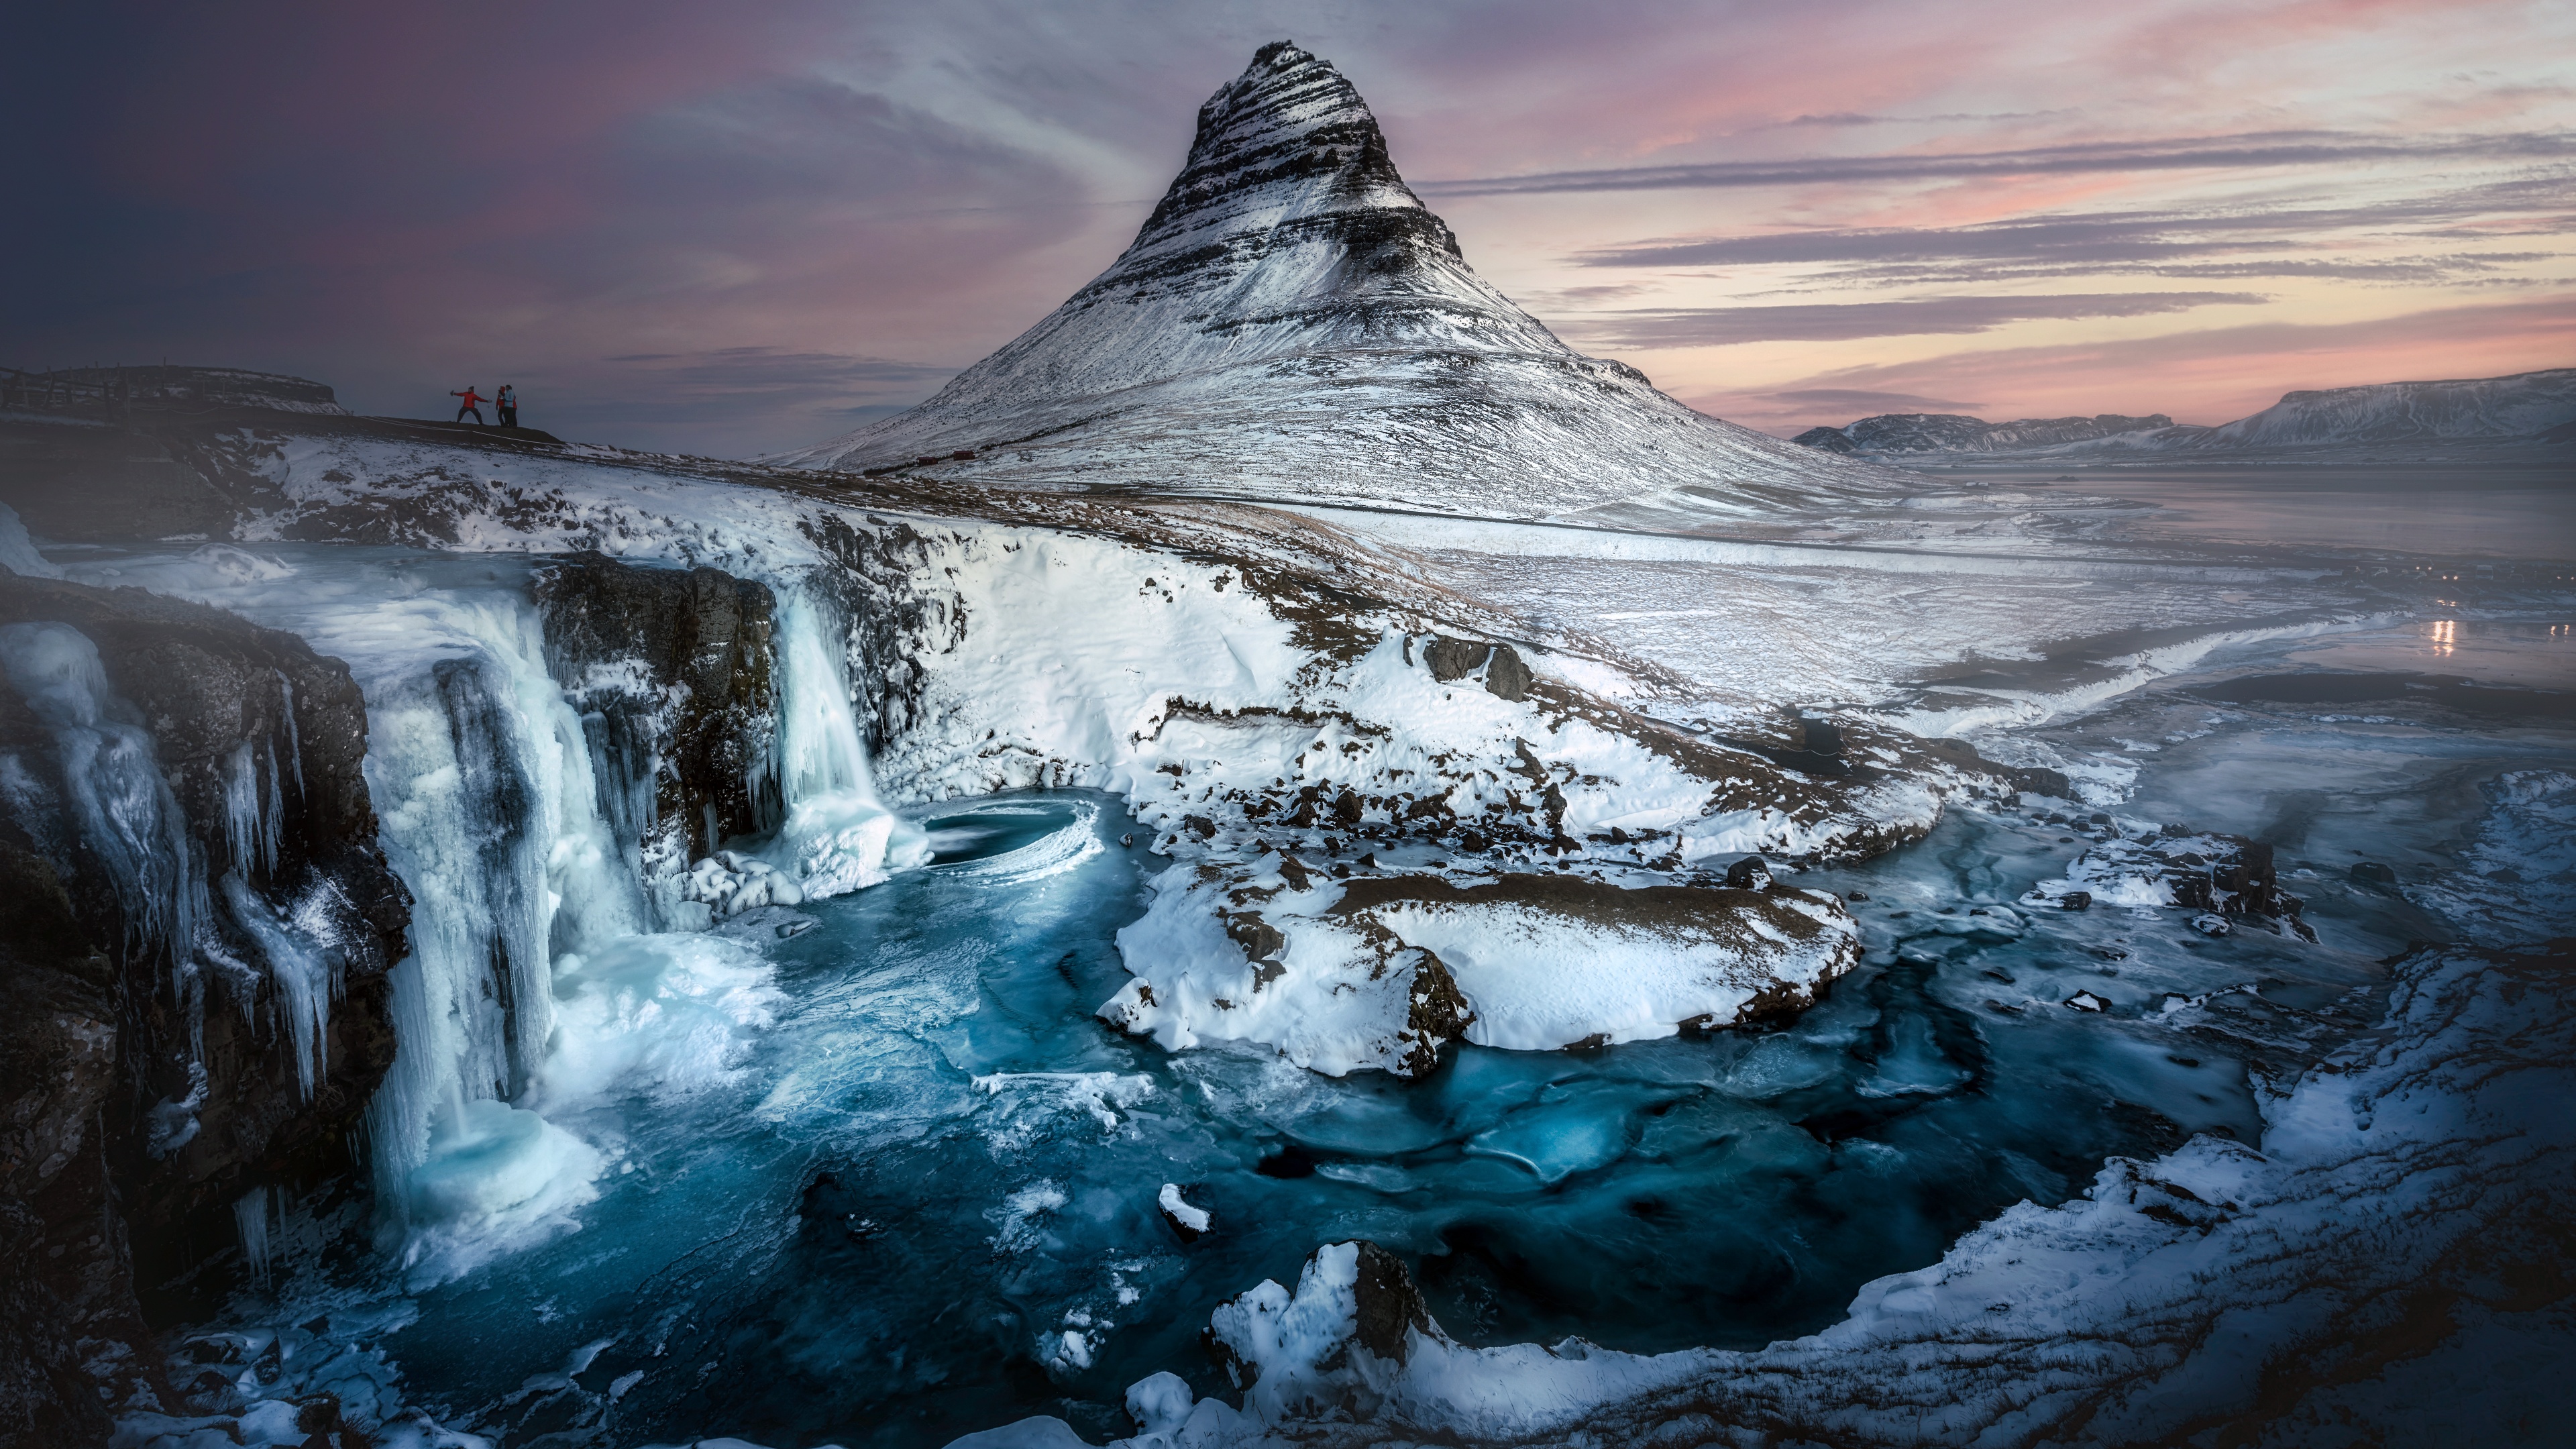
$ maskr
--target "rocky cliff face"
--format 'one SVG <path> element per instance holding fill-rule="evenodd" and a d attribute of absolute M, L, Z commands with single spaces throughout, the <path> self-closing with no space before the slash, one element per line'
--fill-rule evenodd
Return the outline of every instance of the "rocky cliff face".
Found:
<path fill-rule="evenodd" d="M 1874 474 L 1702 416 L 1661 394 L 1634 368 L 1577 354 L 1473 272 L 1450 228 L 1405 186 L 1368 105 L 1329 63 L 1285 41 L 1261 48 L 1249 68 L 1202 106 L 1189 159 L 1124 255 L 1047 319 L 960 375 L 924 406 L 786 459 L 813 468 L 872 471 L 978 449 L 976 460 L 933 465 L 969 478 L 1275 497 L 1348 497 L 1530 517 L 1688 494 L 1692 506 L 1723 513 L 1889 486 Z"/>
<path fill-rule="evenodd" d="M 590 730 L 601 798 L 619 839 L 641 842 L 640 879 L 655 880 L 714 850 L 722 839 L 776 825 L 779 807 L 774 780 L 762 789 L 776 728 L 773 633 L 776 601 L 769 587 L 710 568 L 651 570 L 587 552 L 543 571 L 535 585 L 551 667 Z"/>
<path fill-rule="evenodd" d="M 0 574 L 0 808 L 10 1010 L 0 1024 L 0 1058 L 12 1064 L 0 1102 L 6 1297 L 58 1305 L 43 1317 L 61 1339 L 25 1344 L 27 1372 L 0 1388 L 0 1428 L 85 1421 L 90 1408 L 63 1398 L 66 1344 L 126 1335 L 136 1282 L 152 1282 L 234 1243 L 231 1206 L 253 1189 L 314 1181 L 346 1171 L 361 1110 L 394 1056 L 389 971 L 402 954 L 409 899 L 383 862 L 363 774 L 366 708 L 345 668 L 296 640 L 217 611 L 141 593 Z"/>

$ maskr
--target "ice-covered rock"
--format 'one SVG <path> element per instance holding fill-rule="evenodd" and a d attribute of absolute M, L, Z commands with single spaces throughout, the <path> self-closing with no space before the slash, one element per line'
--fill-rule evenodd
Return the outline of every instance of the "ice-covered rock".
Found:
<path fill-rule="evenodd" d="M 1136 978 L 1100 1009 L 1106 1019 L 1176 1050 L 1207 1041 L 1256 1041 L 1272 1045 L 1300 1066 L 1335 1075 L 1369 1067 L 1420 1076 L 1452 1039 L 1526 1051 L 1608 1044 L 1723 1026 L 1801 1009 L 1859 958 L 1858 926 L 1830 893 L 1609 883 L 1566 874 L 1509 874 L 1461 881 L 1430 873 L 1371 874 L 1338 881 L 1281 854 L 1247 868 L 1173 866 L 1159 880 L 1146 916 L 1120 933 L 1120 949 Z"/>
<path fill-rule="evenodd" d="M 1164 1183 L 1157 1197 L 1157 1208 L 1184 1241 L 1193 1241 L 1209 1231 L 1213 1221 L 1211 1213 L 1187 1202 L 1178 1184 Z"/>

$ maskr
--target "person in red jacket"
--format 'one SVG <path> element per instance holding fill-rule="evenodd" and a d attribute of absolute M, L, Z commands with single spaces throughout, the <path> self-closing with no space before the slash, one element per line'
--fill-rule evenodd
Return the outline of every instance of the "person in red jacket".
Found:
<path fill-rule="evenodd" d="M 467 389 L 460 392 L 452 390 L 450 395 L 461 399 L 456 421 L 463 421 L 468 412 L 472 413 L 477 425 L 484 425 L 484 420 L 479 408 L 479 403 L 483 400 L 470 384 Z"/>

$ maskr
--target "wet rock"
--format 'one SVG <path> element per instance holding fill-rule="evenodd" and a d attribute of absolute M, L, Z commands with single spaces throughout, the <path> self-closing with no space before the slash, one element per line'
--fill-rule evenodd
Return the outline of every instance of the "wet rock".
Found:
<path fill-rule="evenodd" d="M 2057 899 L 2061 909 L 2072 911 L 2087 911 L 2092 903 L 2092 895 L 2084 890 L 2066 891 Z"/>
<path fill-rule="evenodd" d="M 2223 937 L 2232 933 L 2232 927 L 2223 915 L 2207 912 L 2194 916 L 2190 923 L 2192 928 L 2204 935 L 2212 937 Z"/>
<path fill-rule="evenodd" d="M 2106 1011 L 2108 1003 L 2091 992 L 2079 991 L 2065 1001 L 2065 1005 L 2074 1009 L 2087 1012 L 2098 1013 Z"/>
<path fill-rule="evenodd" d="M 1451 1041 L 1462 1039 L 1477 1017 L 1460 991 L 1448 966 L 1434 953 L 1425 949 L 1418 951 L 1413 971 L 1411 1004 L 1403 1034 L 1402 1067 L 1407 1074 L 1421 1079 L 1437 1067 L 1439 1050 Z"/>
<path fill-rule="evenodd" d="M 105 1443 L 111 1428 L 82 1364 L 82 1337 L 143 1341 L 101 1123 L 117 1092 L 116 970 L 109 957 L 88 941 L 52 868 L 19 839 L 0 838 L 0 1135 L 0 1270 L 0 1442 L 26 1445 Z"/>
<path fill-rule="evenodd" d="M 1764 858 L 1756 854 L 1744 857 L 1730 864 L 1725 875 L 1725 886 L 1736 889 L 1765 889 L 1773 885 L 1773 877 Z"/>
<path fill-rule="evenodd" d="M 2350 878 L 2354 881 L 2378 885 L 2394 885 L 2396 878 L 2393 868 L 2383 863 L 2368 861 L 2358 861 L 2350 867 Z"/>

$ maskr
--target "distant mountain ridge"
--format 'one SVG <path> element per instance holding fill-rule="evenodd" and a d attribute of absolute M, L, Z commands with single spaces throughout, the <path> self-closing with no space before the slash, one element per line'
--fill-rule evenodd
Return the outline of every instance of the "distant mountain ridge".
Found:
<path fill-rule="evenodd" d="M 1202 106 L 1188 160 L 1124 254 L 1051 314 L 909 411 L 776 460 L 800 467 L 861 471 L 921 467 L 1007 484 L 1361 501 L 1515 516 L 1552 516 L 1655 498 L 1710 512 L 1749 512 L 1893 490 L 1902 479 L 1704 416 L 1659 392 L 1633 367 L 1576 353 L 1472 270 L 1448 226 L 1405 186 L 1366 102 L 1327 61 L 1279 41 Z M 916 461 L 973 449 L 973 463 Z"/>
<path fill-rule="evenodd" d="M 109 388 L 156 406 L 241 407 L 324 416 L 349 416 L 330 386 L 307 379 L 235 368 L 170 365 L 66 368 L 34 376 L 32 385 L 41 388 L 48 378 L 85 388 Z"/>
<path fill-rule="evenodd" d="M 1834 453 L 2010 452 L 2090 440 L 2115 434 L 2174 427 L 2172 417 L 2161 414 L 2138 417 L 2108 414 L 1992 423 L 1962 414 L 1888 414 L 1862 419 L 1844 428 L 1814 428 L 1791 441 Z"/>
<path fill-rule="evenodd" d="M 2480 446 L 2526 443 L 2548 448 L 2576 441 L 2576 368 L 2557 368 L 2491 378 L 2404 382 L 2288 392 L 2272 407 L 2217 427 L 2176 424 L 2163 415 L 2027 420 L 1993 425 L 1964 415 L 1894 414 L 1865 418 L 1844 427 L 1811 429 L 1793 441 L 1812 449 L 1867 458 L 1917 457 L 1929 454 L 2019 456 L 2075 461 L 2116 458 L 2209 461 L 2243 456 L 2280 458 L 2447 445 Z"/>

